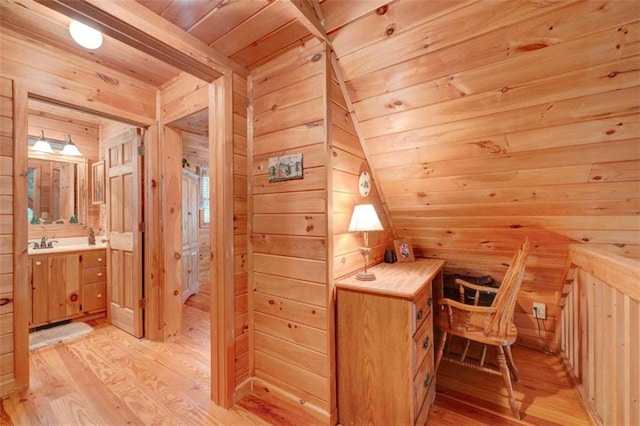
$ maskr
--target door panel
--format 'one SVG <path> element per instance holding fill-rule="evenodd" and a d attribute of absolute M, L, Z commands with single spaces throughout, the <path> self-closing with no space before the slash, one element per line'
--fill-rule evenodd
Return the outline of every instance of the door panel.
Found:
<path fill-rule="evenodd" d="M 107 182 L 109 206 L 108 211 L 108 221 L 109 247 L 107 251 L 109 273 L 107 286 L 108 304 L 108 315 L 111 323 L 136 337 L 143 337 L 143 316 L 141 301 L 143 297 L 142 284 L 143 239 L 139 224 L 142 220 L 142 205 L 143 193 L 140 158 L 137 154 L 137 146 L 141 143 L 142 137 L 139 129 L 127 129 L 106 139 L 105 144 L 107 151 Z"/>

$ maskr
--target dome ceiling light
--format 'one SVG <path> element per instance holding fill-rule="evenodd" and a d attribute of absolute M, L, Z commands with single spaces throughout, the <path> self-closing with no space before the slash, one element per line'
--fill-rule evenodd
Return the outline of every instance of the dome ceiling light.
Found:
<path fill-rule="evenodd" d="M 72 20 L 69 26 L 69 32 L 74 41 L 81 46 L 87 49 L 93 50 L 98 49 L 102 45 L 103 39 L 102 34 L 98 31 L 84 24 L 74 20 Z"/>

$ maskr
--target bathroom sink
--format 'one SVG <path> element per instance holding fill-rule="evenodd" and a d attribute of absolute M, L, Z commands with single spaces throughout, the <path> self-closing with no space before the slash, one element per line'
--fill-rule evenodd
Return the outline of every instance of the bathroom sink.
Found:
<path fill-rule="evenodd" d="M 51 238 L 56 242 L 53 242 L 53 247 L 49 248 L 43 248 L 33 249 L 33 243 L 35 240 L 30 240 L 29 243 L 28 254 L 33 255 L 57 253 L 76 251 L 91 250 L 103 249 L 107 247 L 107 243 L 103 242 L 104 237 L 100 236 L 96 236 L 96 245 L 89 245 L 86 237 Z"/>

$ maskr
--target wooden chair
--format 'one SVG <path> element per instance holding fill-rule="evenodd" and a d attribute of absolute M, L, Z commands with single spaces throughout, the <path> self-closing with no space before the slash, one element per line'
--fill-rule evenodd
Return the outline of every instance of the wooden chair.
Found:
<path fill-rule="evenodd" d="M 510 373 L 514 375 L 514 379 L 518 381 L 518 373 L 513 360 L 510 346 L 515 342 L 517 335 L 517 330 L 513 323 L 514 308 L 524 274 L 526 261 L 529 252 L 530 244 L 527 237 L 521 244 L 511 263 L 499 288 L 484 287 L 472 284 L 460 279 L 456 279 L 456 283 L 460 286 L 461 295 L 465 288 L 475 291 L 475 305 L 469 305 L 455 300 L 443 298 L 438 300 L 439 310 L 436 320 L 436 325 L 441 333 L 436 353 L 435 366 L 436 372 L 443 357 L 444 347 L 449 334 L 483 344 L 483 352 L 477 363 L 467 362 L 466 355 L 468 343 L 460 358 L 446 357 L 448 361 L 495 374 L 501 374 L 508 391 L 510 406 L 515 418 L 519 420 L 520 403 L 515 399 L 512 387 Z M 484 357 L 487 345 L 495 347 L 497 352 L 498 367 L 484 364 Z M 480 294 L 487 291 L 497 293 L 490 306 L 477 306 Z"/>

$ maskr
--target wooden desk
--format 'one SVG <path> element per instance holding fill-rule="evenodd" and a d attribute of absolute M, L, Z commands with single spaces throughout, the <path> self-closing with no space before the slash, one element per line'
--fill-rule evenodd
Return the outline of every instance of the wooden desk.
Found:
<path fill-rule="evenodd" d="M 383 425 L 400 424 L 425 424 L 435 396 L 435 375 L 433 369 L 433 311 L 432 284 L 442 289 L 442 270 L 446 261 L 425 259 L 391 264 L 382 263 L 369 269 L 376 275 L 376 281 L 357 281 L 354 275 L 337 281 L 337 354 L 338 410 L 339 422 L 344 425 L 377 424 Z"/>

